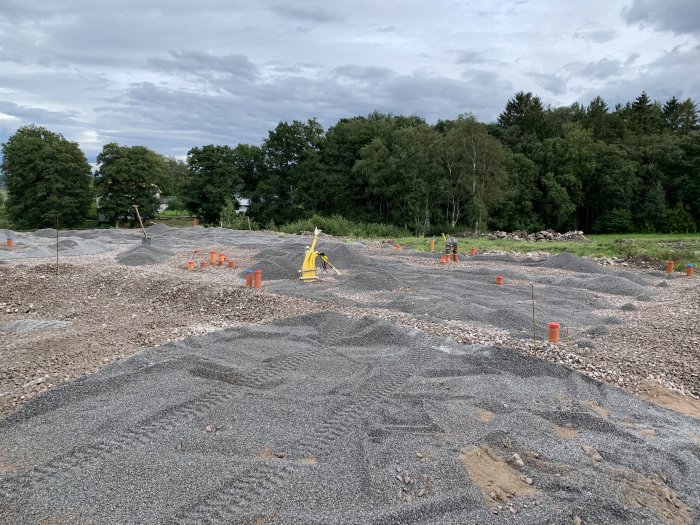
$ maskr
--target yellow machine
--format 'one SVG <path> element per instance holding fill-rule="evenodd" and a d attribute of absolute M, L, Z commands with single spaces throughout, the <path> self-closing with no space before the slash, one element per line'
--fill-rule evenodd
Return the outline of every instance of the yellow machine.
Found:
<path fill-rule="evenodd" d="M 314 239 L 311 245 L 307 249 L 302 267 L 300 271 L 300 279 L 303 281 L 311 281 L 318 280 L 318 276 L 316 274 L 316 260 L 319 256 L 323 262 L 324 270 L 326 265 L 327 265 L 331 268 L 339 275 L 341 274 L 330 262 L 326 255 L 315 250 L 316 245 L 318 238 L 318 234 L 322 231 L 315 227 L 314 234 Z"/>

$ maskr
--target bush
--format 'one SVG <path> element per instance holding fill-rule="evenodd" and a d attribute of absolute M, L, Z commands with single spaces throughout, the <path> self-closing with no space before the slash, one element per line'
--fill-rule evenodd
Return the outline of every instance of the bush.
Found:
<path fill-rule="evenodd" d="M 232 217 L 230 221 L 223 225 L 226 227 L 236 230 L 259 230 L 260 228 L 259 224 L 245 215 L 239 215 Z"/>
<path fill-rule="evenodd" d="M 633 227 L 631 214 L 629 210 L 621 209 L 614 209 L 598 218 L 593 225 L 593 231 L 599 233 L 625 233 L 631 231 Z"/>
<path fill-rule="evenodd" d="M 377 223 L 354 222 L 338 215 L 334 215 L 330 217 L 324 217 L 319 215 L 315 215 L 310 218 L 298 220 L 279 227 L 279 231 L 286 233 L 297 233 L 301 231 L 312 231 L 317 228 L 330 235 L 337 236 L 348 236 L 368 238 L 375 238 L 402 237 L 407 235 L 407 231 L 394 226 Z"/>

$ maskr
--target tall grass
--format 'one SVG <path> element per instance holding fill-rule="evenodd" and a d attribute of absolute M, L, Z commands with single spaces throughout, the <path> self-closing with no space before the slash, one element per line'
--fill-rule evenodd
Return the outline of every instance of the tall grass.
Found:
<path fill-rule="evenodd" d="M 355 222 L 338 215 L 334 215 L 330 217 L 326 217 L 318 215 L 314 216 L 289 223 L 279 227 L 279 231 L 286 233 L 296 233 L 300 231 L 313 231 L 316 227 L 331 235 L 338 236 L 347 236 L 367 238 L 389 238 L 402 237 L 407 235 L 407 231 L 394 226 L 378 223 Z"/>

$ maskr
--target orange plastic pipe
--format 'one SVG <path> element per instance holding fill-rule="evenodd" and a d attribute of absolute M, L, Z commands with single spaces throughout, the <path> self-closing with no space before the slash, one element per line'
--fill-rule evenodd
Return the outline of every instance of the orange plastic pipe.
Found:
<path fill-rule="evenodd" d="M 226 258 L 225 254 L 219 254 L 218 259 L 218 265 L 220 266 L 224 266 Z"/>
<path fill-rule="evenodd" d="M 229 268 L 235 268 L 235 261 L 233 260 L 229 260 Z"/>
<path fill-rule="evenodd" d="M 496 279 L 496 285 L 501 286 L 504 284 L 504 277 L 502 276 L 497 276 Z"/>
<path fill-rule="evenodd" d="M 554 344 L 558 344 L 560 340 L 560 327 L 559 323 L 554 322 L 550 322 L 548 326 L 549 330 L 548 337 L 548 341 Z"/>
<path fill-rule="evenodd" d="M 469 255 L 471 256 L 475 256 L 477 253 L 477 249 L 473 247 L 470 249 Z"/>
<path fill-rule="evenodd" d="M 216 265 L 217 257 L 217 252 L 215 251 L 210 251 L 210 263 L 213 267 L 214 266 Z"/>
<path fill-rule="evenodd" d="M 187 269 L 190 271 L 194 270 L 195 266 L 195 261 L 191 260 L 187 262 Z"/>
<path fill-rule="evenodd" d="M 253 273 L 253 287 L 256 288 L 261 288 L 262 278 L 262 270 L 256 269 Z"/>
<path fill-rule="evenodd" d="M 441 255 L 439 261 L 440 264 L 446 264 L 446 257 L 445 255 Z"/>
<path fill-rule="evenodd" d="M 200 267 L 203 268 L 207 267 L 208 265 L 207 261 L 203 260 L 200 263 Z"/>
<path fill-rule="evenodd" d="M 8 237 L 6 243 L 8 248 L 13 248 L 14 240 Z"/>
<path fill-rule="evenodd" d="M 692 264 L 687 264 L 686 267 L 686 275 L 689 277 L 693 277 L 694 273 L 694 265 Z"/>
<path fill-rule="evenodd" d="M 430 253 L 434 253 L 435 245 L 435 241 L 433 238 L 431 241 L 430 239 L 429 249 Z"/>
<path fill-rule="evenodd" d="M 453 253 L 455 254 L 452 254 L 452 258 L 455 263 L 459 262 L 459 257 L 457 253 Z"/>
<path fill-rule="evenodd" d="M 252 271 L 249 270 L 245 272 L 245 286 L 247 287 L 251 287 L 253 283 L 253 275 Z"/>
<path fill-rule="evenodd" d="M 667 273 L 673 273 L 674 269 L 674 261 L 672 260 L 668 260 L 670 261 L 667 261 L 666 269 Z"/>

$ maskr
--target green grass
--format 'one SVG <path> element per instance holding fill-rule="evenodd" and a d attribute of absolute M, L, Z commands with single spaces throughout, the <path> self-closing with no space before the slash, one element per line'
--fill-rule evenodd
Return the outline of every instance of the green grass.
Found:
<path fill-rule="evenodd" d="M 589 243 L 575 242 L 528 242 L 509 240 L 489 240 L 485 238 L 458 238 L 460 253 L 467 253 L 470 247 L 474 247 L 481 251 L 491 251 L 495 250 L 522 253 L 537 251 L 553 253 L 569 252 L 580 256 L 617 258 L 631 260 L 646 260 L 655 264 L 664 265 L 667 260 L 675 260 L 677 270 L 684 270 L 686 263 L 697 264 L 700 260 L 700 234 L 607 234 L 587 236 Z M 428 251 L 430 238 L 400 237 L 391 240 L 403 246 Z M 436 250 L 441 251 L 443 243 L 441 237 L 436 237 Z"/>

